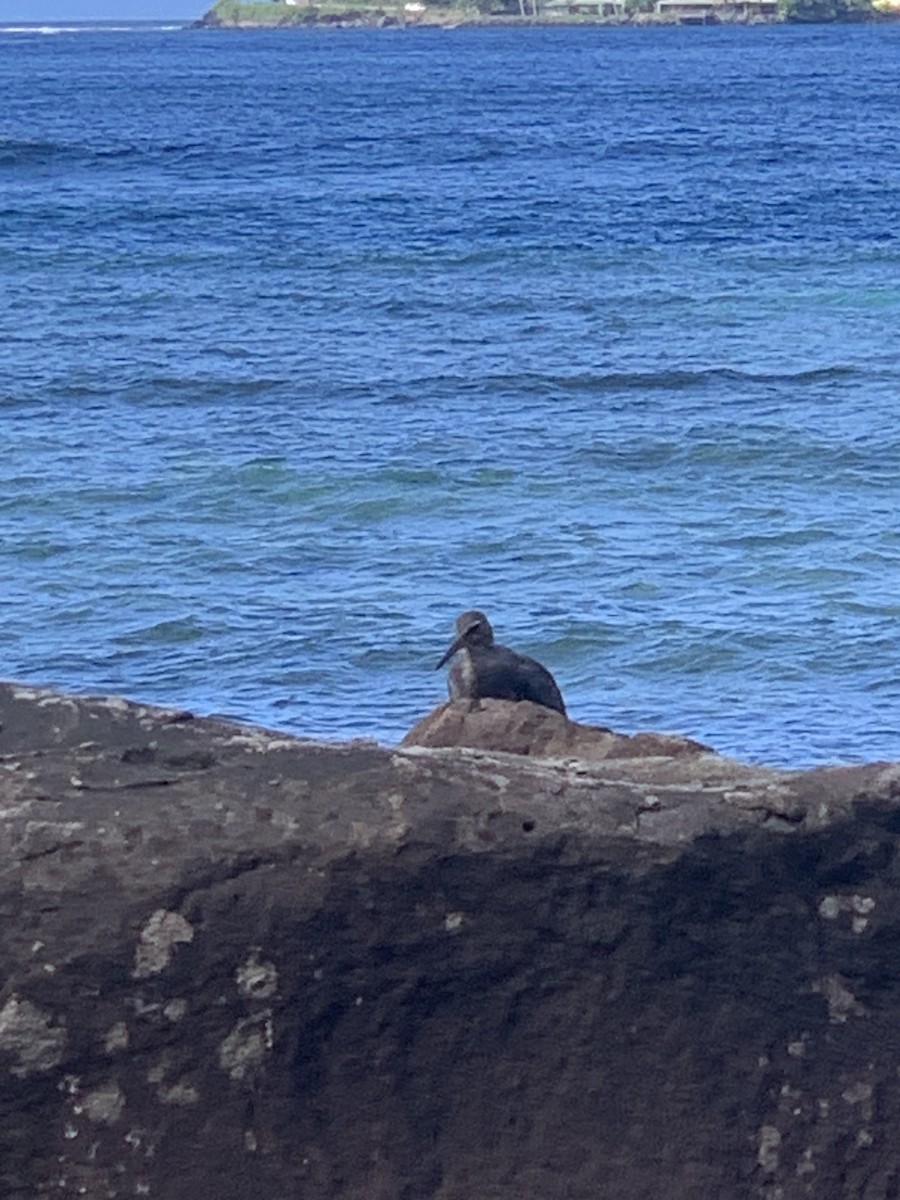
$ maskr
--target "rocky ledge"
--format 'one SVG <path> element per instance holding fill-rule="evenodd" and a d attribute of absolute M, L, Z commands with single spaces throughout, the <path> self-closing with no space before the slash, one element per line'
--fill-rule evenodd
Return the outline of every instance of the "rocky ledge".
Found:
<path fill-rule="evenodd" d="M 658 1200 L 829 1197 L 887 1200 L 900 1190 L 900 892 L 897 888 L 900 767 L 888 764 L 790 773 L 735 764 L 686 739 L 593 730 L 526 704 L 444 705 L 394 750 L 367 743 L 324 744 L 112 699 L 87 699 L 0 685 L 0 873 L 0 1194 L 7 1200 L 55 1197 L 257 1200 Z"/>

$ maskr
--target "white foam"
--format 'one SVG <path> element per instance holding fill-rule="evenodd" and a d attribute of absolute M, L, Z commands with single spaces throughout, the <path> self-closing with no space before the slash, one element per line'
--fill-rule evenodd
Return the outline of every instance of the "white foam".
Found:
<path fill-rule="evenodd" d="M 54 35 L 62 33 L 135 32 L 150 32 L 177 31 L 184 28 L 184 24 L 167 24 L 163 25 L 147 24 L 124 24 L 120 25 L 83 23 L 74 25 L 0 25 L 0 34 L 27 34 Z"/>

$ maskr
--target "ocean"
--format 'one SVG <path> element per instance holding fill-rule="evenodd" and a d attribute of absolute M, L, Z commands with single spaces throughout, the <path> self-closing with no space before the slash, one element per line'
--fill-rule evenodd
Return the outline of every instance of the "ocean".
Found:
<path fill-rule="evenodd" d="M 900 121 L 897 114 L 900 26 L 205 31 L 175 27 L 0 29 L 0 257 L 3 299 L 0 347 L 0 677 L 187 707 L 323 738 L 372 737 L 391 744 L 446 695 L 436 667 L 461 609 L 484 608 L 502 641 L 542 660 L 556 676 L 574 718 L 624 731 L 678 731 L 744 760 L 792 766 L 900 758 Z"/>

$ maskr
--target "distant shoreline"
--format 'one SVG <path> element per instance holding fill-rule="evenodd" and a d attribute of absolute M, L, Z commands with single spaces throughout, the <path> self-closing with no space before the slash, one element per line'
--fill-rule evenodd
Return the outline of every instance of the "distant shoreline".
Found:
<path fill-rule="evenodd" d="M 776 24 L 783 23 L 778 17 L 740 17 L 728 15 L 717 20 L 701 19 L 687 20 L 665 14 L 641 12 L 631 14 L 594 16 L 584 13 L 554 12 L 523 16 L 512 14 L 479 14 L 469 10 L 434 9 L 422 14 L 408 14 L 402 6 L 358 7 L 348 4 L 344 9 L 331 4 L 317 10 L 312 4 L 300 19 L 285 21 L 259 21 L 240 19 L 222 19 L 214 9 L 192 24 L 192 28 L 248 31 L 270 29 L 294 30 L 327 27 L 353 27 L 421 29 L 433 28 L 449 29 L 488 27 L 671 26 L 690 24 Z"/>
<path fill-rule="evenodd" d="M 241 31 L 280 30 L 299 30 L 316 28 L 341 27 L 409 29 L 454 29 L 493 27 L 571 27 L 590 26 L 604 27 L 674 26 L 687 23 L 654 14 L 641 14 L 642 19 L 628 18 L 568 18 L 560 16 L 516 17 L 511 15 L 471 16 L 444 19 L 410 20 L 392 9 L 368 11 L 349 8 L 345 10 L 310 16 L 305 21 L 286 24 L 255 22 L 208 22 L 202 19 L 190 24 L 188 28 Z M 773 19 L 729 21 L 728 24 L 777 24 L 784 23 Z M 704 24 L 722 24 L 722 22 L 686 22 Z"/>
<path fill-rule="evenodd" d="M 606 1 L 559 3 L 536 13 L 479 13 L 473 9 L 403 4 L 371 5 L 333 2 L 295 4 L 242 4 L 222 0 L 189 27 L 201 29 L 239 30 L 333 28 L 433 28 L 452 29 L 482 27 L 568 27 L 591 26 L 624 27 L 666 27 L 696 25 L 756 25 L 838 23 L 834 20 L 799 22 L 785 18 L 775 0 L 664 0 L 656 11 L 625 10 L 624 4 Z M 870 24 L 900 21 L 900 10 L 873 9 L 844 19 L 843 23 Z M 520 0 L 527 9 L 535 0 Z M 272 10 L 259 19 L 260 10 Z"/>
<path fill-rule="evenodd" d="M 187 28 L 244 31 L 281 29 L 292 30 L 332 27 L 423 29 L 441 29 L 452 30 L 464 28 L 508 27 L 671 27 L 689 24 L 718 25 L 772 25 L 786 23 L 778 18 L 730 18 L 726 20 L 683 20 L 662 14 L 644 13 L 620 17 L 606 16 L 602 17 L 574 16 L 559 14 L 522 17 L 510 14 L 472 15 L 443 13 L 423 19 L 411 19 L 401 11 L 393 8 L 363 9 L 349 8 L 305 15 L 304 20 L 289 23 L 207 20 L 208 13 Z"/>

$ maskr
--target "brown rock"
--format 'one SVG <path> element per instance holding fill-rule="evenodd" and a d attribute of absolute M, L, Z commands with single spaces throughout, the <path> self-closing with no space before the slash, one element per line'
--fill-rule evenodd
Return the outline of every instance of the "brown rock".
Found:
<path fill-rule="evenodd" d="M 543 757 L 574 758 L 596 761 L 611 758 L 675 757 L 713 753 L 710 748 L 690 739 L 671 735 L 644 732 L 631 736 L 614 733 L 608 728 L 578 723 L 549 708 L 526 701 L 514 702 L 492 699 L 477 701 L 459 700 L 445 703 L 418 722 L 400 743 L 402 747 L 417 746 L 437 748 L 464 747 Z"/>
<path fill-rule="evenodd" d="M 736 765 L 703 750 L 645 757 L 538 758 L 497 751 L 321 744 L 114 700 L 89 700 L 0 685 L 0 1195 L 6 1200 L 58 1197 L 246 1200 L 659 1200 L 885 1200 L 898 1194 L 900 1098 L 900 855 L 900 768 L 892 764 L 797 773 Z M 515 729 L 533 713 L 488 716 Z"/>

